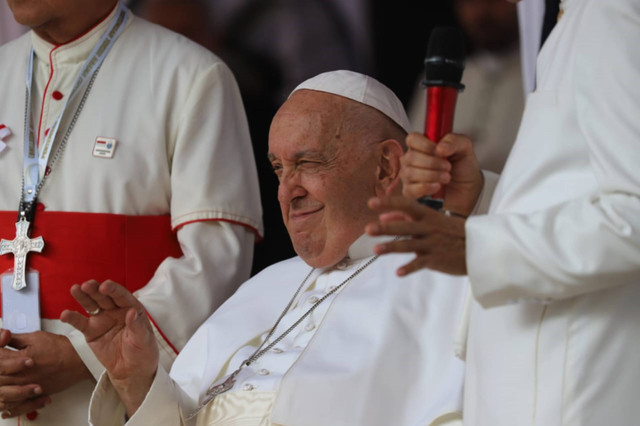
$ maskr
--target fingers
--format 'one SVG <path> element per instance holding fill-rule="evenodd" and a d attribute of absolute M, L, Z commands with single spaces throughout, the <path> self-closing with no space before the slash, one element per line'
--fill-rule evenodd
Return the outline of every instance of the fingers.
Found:
<path fill-rule="evenodd" d="M 94 305 L 93 309 L 88 309 L 88 311 L 93 311 L 97 307 L 103 310 L 109 310 L 114 309 L 118 306 L 116 304 L 109 295 L 100 290 L 102 284 L 98 284 L 98 282 L 94 280 L 88 281 L 82 284 L 80 287 L 83 292 L 92 299 Z M 86 309 L 88 308 L 83 305 Z"/>
<path fill-rule="evenodd" d="M 117 306 L 122 308 L 133 307 L 137 309 L 140 314 L 140 307 L 144 313 L 142 305 L 135 296 L 124 287 L 112 281 L 108 280 L 100 284 L 100 293 L 107 297 Z"/>
<path fill-rule="evenodd" d="M 20 373 L 34 365 L 33 359 L 23 356 L 18 355 L 18 352 L 12 351 L 16 355 L 11 357 L 2 356 L 0 359 L 0 376 L 10 375 Z M 1 378 L 0 381 L 1 384 Z"/>
<path fill-rule="evenodd" d="M 401 166 L 400 175 L 403 185 L 403 195 L 409 198 L 416 199 L 427 195 L 431 195 L 440 190 L 442 186 L 450 182 L 451 178 L 450 172 L 452 166 L 448 159 L 437 154 L 437 145 L 422 135 L 415 133 L 411 133 L 407 138 L 408 151 L 401 158 Z"/>
<path fill-rule="evenodd" d="M 87 328 L 89 323 L 89 319 L 83 315 L 77 312 L 69 310 L 64 310 L 61 314 L 60 319 L 61 321 L 70 325 L 82 333 L 86 335 Z"/>
<path fill-rule="evenodd" d="M 443 157 L 453 157 L 457 158 L 463 156 L 473 155 L 472 141 L 467 136 L 453 133 L 449 133 L 444 136 L 437 145 L 434 151 L 435 155 Z"/>
<path fill-rule="evenodd" d="M 402 212 L 398 211 L 390 211 L 392 212 L 387 212 L 379 214 L 379 221 L 383 223 L 387 222 L 396 221 L 413 221 L 413 219 Z"/>
<path fill-rule="evenodd" d="M 427 267 L 427 265 L 423 258 L 418 255 L 414 260 L 404 265 L 396 270 L 396 275 L 403 277 Z"/>
<path fill-rule="evenodd" d="M 430 155 L 434 155 L 436 144 L 425 136 L 416 132 L 412 132 L 407 135 L 406 140 L 407 148 L 414 151 Z"/>
<path fill-rule="evenodd" d="M 95 311 L 99 306 L 97 302 L 78 284 L 74 284 L 71 288 L 70 291 L 72 295 L 81 306 L 88 312 Z M 99 284 L 95 281 L 89 281 L 82 284 L 87 288 L 90 286 L 97 286 Z"/>
<path fill-rule="evenodd" d="M 14 403 L 0 404 L 0 409 L 2 413 L 1 417 L 4 419 L 16 417 L 20 415 L 26 414 L 35 411 L 44 407 L 51 403 L 51 398 L 48 396 L 40 396 L 18 403 Z"/>
<path fill-rule="evenodd" d="M 134 333 L 138 332 L 143 329 L 147 329 L 146 324 L 144 312 L 139 310 L 135 308 L 130 308 L 126 315 L 125 322 L 126 326 L 130 328 Z"/>
<path fill-rule="evenodd" d="M 426 215 L 435 214 L 439 214 L 432 209 L 431 209 L 422 205 L 415 200 L 400 196 L 395 196 L 393 197 L 375 197 L 368 200 L 368 206 L 371 210 L 383 213 L 396 211 L 399 212 L 397 216 L 390 216 L 396 219 L 400 217 L 400 214 L 406 215 L 406 217 L 415 220 L 420 220 Z"/>
<path fill-rule="evenodd" d="M 8 385 L 0 386 L 0 410 L 5 410 L 8 408 L 24 402 L 30 399 L 37 397 L 42 396 L 43 391 L 41 386 L 36 384 L 29 384 L 27 385 Z"/>
<path fill-rule="evenodd" d="M 435 194 L 442 189 L 442 184 L 438 183 L 420 182 L 403 183 L 402 194 L 407 198 L 416 200 L 423 197 L 430 196 Z"/>
<path fill-rule="evenodd" d="M 431 158 L 432 164 L 443 164 L 437 161 L 438 157 L 442 159 L 454 156 L 461 156 L 472 155 L 473 151 L 472 141 L 466 136 L 461 134 L 451 133 L 446 134 L 438 143 L 435 143 L 422 134 L 413 132 L 409 134 L 406 139 L 408 151 L 417 154 L 414 159 L 421 158 L 428 162 L 427 158 Z M 449 170 L 449 168 L 445 168 L 444 170 Z"/>
<path fill-rule="evenodd" d="M 112 281 L 108 280 L 100 284 L 94 280 L 90 280 L 79 286 L 75 285 L 71 287 L 71 293 L 73 296 L 87 312 L 91 312 L 99 308 L 103 310 L 110 310 L 118 308 L 134 307 L 138 308 L 143 305 L 124 287 Z M 65 316 L 69 320 L 77 322 L 78 318 L 73 316 Z M 82 326 L 82 323 L 77 323 L 74 327 L 77 325 Z"/>
<path fill-rule="evenodd" d="M 3 329 L 0 332 L 0 347 L 4 347 L 8 345 L 11 340 L 12 336 L 12 334 L 9 330 Z"/>

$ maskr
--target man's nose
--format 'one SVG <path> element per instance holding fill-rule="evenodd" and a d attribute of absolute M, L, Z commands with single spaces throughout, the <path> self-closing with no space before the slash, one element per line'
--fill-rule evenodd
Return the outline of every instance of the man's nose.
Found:
<path fill-rule="evenodd" d="M 306 194 L 306 191 L 302 185 L 300 174 L 294 171 L 283 173 L 279 181 L 278 194 L 278 199 L 280 203 L 288 203 L 295 198 L 302 197 Z"/>

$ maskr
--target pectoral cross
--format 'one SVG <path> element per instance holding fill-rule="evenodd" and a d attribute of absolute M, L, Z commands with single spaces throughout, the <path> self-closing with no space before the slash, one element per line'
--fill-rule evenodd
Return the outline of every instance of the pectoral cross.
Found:
<path fill-rule="evenodd" d="M 26 265 L 26 257 L 28 253 L 32 251 L 41 252 L 44 246 L 44 241 L 41 236 L 33 239 L 29 239 L 28 232 L 30 224 L 23 216 L 16 224 L 16 235 L 15 239 L 10 241 L 3 239 L 0 242 L 0 256 L 11 252 L 14 256 L 14 272 L 12 286 L 13 290 L 20 290 L 26 287 L 25 271 Z"/>

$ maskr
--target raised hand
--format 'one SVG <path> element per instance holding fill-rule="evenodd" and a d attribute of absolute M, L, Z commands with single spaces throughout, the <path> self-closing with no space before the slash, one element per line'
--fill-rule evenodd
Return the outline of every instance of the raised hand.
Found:
<path fill-rule="evenodd" d="M 416 199 L 429 195 L 433 195 L 445 185 L 444 209 L 466 216 L 472 212 L 483 186 L 483 176 L 472 148 L 472 141 L 465 136 L 451 133 L 444 136 L 437 144 L 418 133 L 410 133 L 406 139 L 408 150 L 401 159 L 401 170 L 400 174 L 403 184 L 403 193 L 407 198 Z"/>
<path fill-rule="evenodd" d="M 365 228 L 366 233 L 373 236 L 390 235 L 405 237 L 411 237 L 376 245 L 374 249 L 376 254 L 397 253 L 416 253 L 416 259 L 396 270 L 399 276 L 404 276 L 423 268 L 427 268 L 455 275 L 466 275 L 465 219 L 447 215 L 422 205 L 416 201 L 400 196 L 395 197 L 375 198 L 370 199 L 368 204 L 371 209 L 380 213 L 378 222 L 367 224 Z"/>
<path fill-rule="evenodd" d="M 98 359 L 105 367 L 112 383 L 130 416 L 135 412 L 144 399 L 154 379 L 159 358 L 157 345 L 152 328 L 143 306 L 127 289 L 112 281 L 106 281 L 101 284 L 95 281 L 87 281 L 80 286 L 75 284 L 71 289 L 72 295 L 91 316 L 87 317 L 77 312 L 66 310 L 61 314 L 61 321 L 69 324 L 83 333 L 90 347 Z"/>

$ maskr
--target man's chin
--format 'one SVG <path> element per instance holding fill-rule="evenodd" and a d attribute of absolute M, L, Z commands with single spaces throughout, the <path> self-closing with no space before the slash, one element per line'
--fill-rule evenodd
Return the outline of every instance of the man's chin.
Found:
<path fill-rule="evenodd" d="M 332 267 L 343 259 L 346 255 L 346 249 L 344 253 L 328 253 L 325 251 L 318 250 L 314 251 L 302 249 L 297 248 L 294 243 L 294 249 L 299 256 L 310 266 L 316 268 L 325 268 Z"/>

